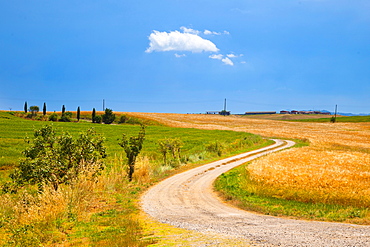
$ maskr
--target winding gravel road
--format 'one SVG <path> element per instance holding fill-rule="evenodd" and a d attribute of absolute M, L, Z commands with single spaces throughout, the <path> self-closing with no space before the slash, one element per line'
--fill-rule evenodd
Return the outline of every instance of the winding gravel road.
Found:
<path fill-rule="evenodd" d="M 238 209 L 225 204 L 218 199 L 213 191 L 212 185 L 214 180 L 223 173 L 233 168 L 256 158 L 294 145 L 292 141 L 275 140 L 274 145 L 208 164 L 173 176 L 159 183 L 147 191 L 142 198 L 142 209 L 148 214 L 163 223 L 167 223 L 177 227 L 198 231 L 204 233 L 211 232 L 239 237 L 249 240 L 259 246 L 370 246 L 370 227 L 348 224 L 295 220 L 255 214 Z"/>

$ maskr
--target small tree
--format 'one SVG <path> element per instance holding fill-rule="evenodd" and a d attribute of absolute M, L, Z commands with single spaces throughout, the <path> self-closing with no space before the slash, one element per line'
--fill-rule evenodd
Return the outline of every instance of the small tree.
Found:
<path fill-rule="evenodd" d="M 65 110 L 65 105 L 63 105 L 62 108 L 62 117 L 64 115 L 66 108 Z"/>
<path fill-rule="evenodd" d="M 92 113 L 92 122 L 95 123 L 96 112 L 95 108 L 93 108 Z"/>
<path fill-rule="evenodd" d="M 30 109 L 29 109 L 32 115 L 32 116 L 36 116 L 39 111 L 39 107 L 37 106 L 30 106 Z"/>
<path fill-rule="evenodd" d="M 45 117 L 46 113 L 46 103 L 44 101 L 43 110 L 43 114 Z"/>
<path fill-rule="evenodd" d="M 109 124 L 113 123 L 113 122 L 115 119 L 115 113 L 114 115 L 112 109 L 110 109 L 106 108 L 105 110 L 105 114 L 103 114 L 102 119 L 102 120 L 105 124 Z"/>
<path fill-rule="evenodd" d="M 24 105 L 24 112 L 27 113 L 28 109 L 27 102 L 27 100 Z"/>
<path fill-rule="evenodd" d="M 80 118 L 80 107 L 78 107 L 77 110 L 77 119 L 79 122 Z"/>
<path fill-rule="evenodd" d="M 89 170 L 94 177 L 104 166 L 102 159 L 106 157 L 105 148 L 103 144 L 104 139 L 92 129 L 87 130 L 85 133 L 81 133 L 79 137 L 75 139 L 68 133 L 63 133 L 57 137 L 55 130 L 49 125 L 35 131 L 33 140 L 27 142 L 32 144 L 23 152 L 25 156 L 10 176 L 17 187 L 29 184 L 37 184 L 40 188 L 45 184 L 51 184 L 57 191 L 60 184 L 73 182 L 84 170 Z"/>
<path fill-rule="evenodd" d="M 175 138 L 171 139 L 169 138 L 164 139 L 158 140 L 159 151 L 160 151 L 163 156 L 164 164 L 167 164 L 167 155 L 168 153 L 172 154 L 172 159 L 178 163 L 180 162 L 181 154 L 181 148 L 183 144 L 181 140 L 179 138 Z"/>
<path fill-rule="evenodd" d="M 141 128 L 139 132 L 137 137 L 133 136 L 129 137 L 129 138 L 124 134 L 123 133 L 122 139 L 119 143 L 119 144 L 124 150 L 126 154 L 127 160 L 128 158 L 129 171 L 128 175 L 129 181 L 132 181 L 132 176 L 134 172 L 136 159 L 142 148 L 143 143 L 145 139 L 145 126 L 141 124 Z"/>

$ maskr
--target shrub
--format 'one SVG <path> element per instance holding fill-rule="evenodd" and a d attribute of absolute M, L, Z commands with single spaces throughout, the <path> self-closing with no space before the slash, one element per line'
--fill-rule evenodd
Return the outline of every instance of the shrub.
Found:
<path fill-rule="evenodd" d="M 72 113 L 70 112 L 66 112 L 63 114 L 62 115 L 59 121 L 62 122 L 70 122 L 72 117 Z"/>
<path fill-rule="evenodd" d="M 119 123 L 124 123 L 130 118 L 126 115 L 122 115 L 120 118 Z"/>
<path fill-rule="evenodd" d="M 93 123 L 102 123 L 102 117 L 98 115 L 99 116 L 95 116 L 93 120 Z"/>
<path fill-rule="evenodd" d="M 68 133 L 63 133 L 58 137 L 52 126 L 45 126 L 40 129 L 35 131 L 33 140 L 27 142 L 32 144 L 23 152 L 25 157 L 20 162 L 13 173 L 10 176 L 16 186 L 22 186 L 26 184 L 37 184 L 40 188 L 45 184 L 51 184 L 56 191 L 61 183 L 69 183 L 79 175 L 81 170 L 91 170 L 93 175 L 96 175 L 103 167 L 102 159 L 106 157 L 105 148 L 103 144 L 104 139 L 92 129 L 88 129 L 86 133 L 81 133 L 79 137 L 75 139 Z"/>
<path fill-rule="evenodd" d="M 167 154 L 171 154 L 172 155 L 172 159 L 178 164 L 180 163 L 181 153 L 181 149 L 183 144 L 181 140 L 179 138 L 175 138 L 169 139 L 171 138 L 168 138 L 159 140 L 158 141 L 159 150 L 163 157 L 164 163 L 165 164 L 167 164 Z"/>
<path fill-rule="evenodd" d="M 58 115 L 56 113 L 52 113 L 49 117 L 49 121 L 54 121 L 54 122 L 58 120 Z"/>
<path fill-rule="evenodd" d="M 218 141 L 213 141 L 215 142 L 212 142 L 206 145 L 206 149 L 208 152 L 217 153 L 218 156 L 222 156 L 223 153 L 225 149 L 225 144 L 222 143 Z"/>

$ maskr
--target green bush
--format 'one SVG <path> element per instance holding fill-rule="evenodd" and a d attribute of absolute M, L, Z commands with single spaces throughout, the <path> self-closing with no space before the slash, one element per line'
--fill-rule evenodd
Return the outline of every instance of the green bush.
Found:
<path fill-rule="evenodd" d="M 68 133 L 63 133 L 58 137 L 52 126 L 48 125 L 35 131 L 33 140 L 26 141 L 31 144 L 23 153 L 25 157 L 20 162 L 13 173 L 10 176 L 17 188 L 27 184 L 37 184 L 40 188 L 45 184 L 51 184 L 57 191 L 59 184 L 68 183 L 76 179 L 81 172 L 85 170 L 89 170 L 95 176 L 104 166 L 102 159 L 106 157 L 105 148 L 103 144 L 104 139 L 92 129 L 87 130 L 85 133 L 81 133 L 79 137 L 75 139 Z"/>
<path fill-rule="evenodd" d="M 164 139 L 157 140 L 159 152 L 162 154 L 164 163 L 166 166 L 168 161 L 172 162 L 171 163 L 171 166 L 175 166 L 180 164 L 181 156 L 181 149 L 183 145 L 183 142 L 178 138 L 168 138 Z M 172 160 L 167 160 L 167 155 L 168 153 L 171 157 L 172 155 Z"/>
<path fill-rule="evenodd" d="M 62 114 L 61 118 L 58 120 L 61 122 L 70 122 L 72 117 L 72 113 L 70 112 L 64 112 L 66 113 Z"/>
<path fill-rule="evenodd" d="M 54 122 L 58 120 L 58 115 L 56 113 L 52 113 L 49 117 L 49 121 L 54 121 Z"/>
<path fill-rule="evenodd" d="M 208 152 L 215 153 L 219 156 L 223 156 L 222 155 L 225 150 L 225 144 L 222 143 L 218 141 L 213 141 L 215 142 L 212 142 L 206 145 L 206 149 Z"/>
<path fill-rule="evenodd" d="M 102 123 L 102 117 L 98 115 L 99 116 L 95 116 L 93 120 L 93 123 Z"/>
<path fill-rule="evenodd" d="M 126 115 L 124 115 L 120 116 L 119 124 L 120 123 L 124 123 L 130 118 Z"/>

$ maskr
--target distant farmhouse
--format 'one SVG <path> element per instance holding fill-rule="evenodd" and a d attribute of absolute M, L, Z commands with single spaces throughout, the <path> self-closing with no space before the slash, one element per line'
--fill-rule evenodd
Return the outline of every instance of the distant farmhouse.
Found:
<path fill-rule="evenodd" d="M 230 111 L 226 111 L 222 110 L 224 111 L 207 111 L 206 114 L 215 115 L 230 115 L 231 113 Z"/>
<path fill-rule="evenodd" d="M 279 112 L 281 113 L 279 114 L 316 114 L 331 115 L 331 113 L 329 112 L 313 111 L 298 111 L 294 110 L 290 111 L 283 110 Z"/>

